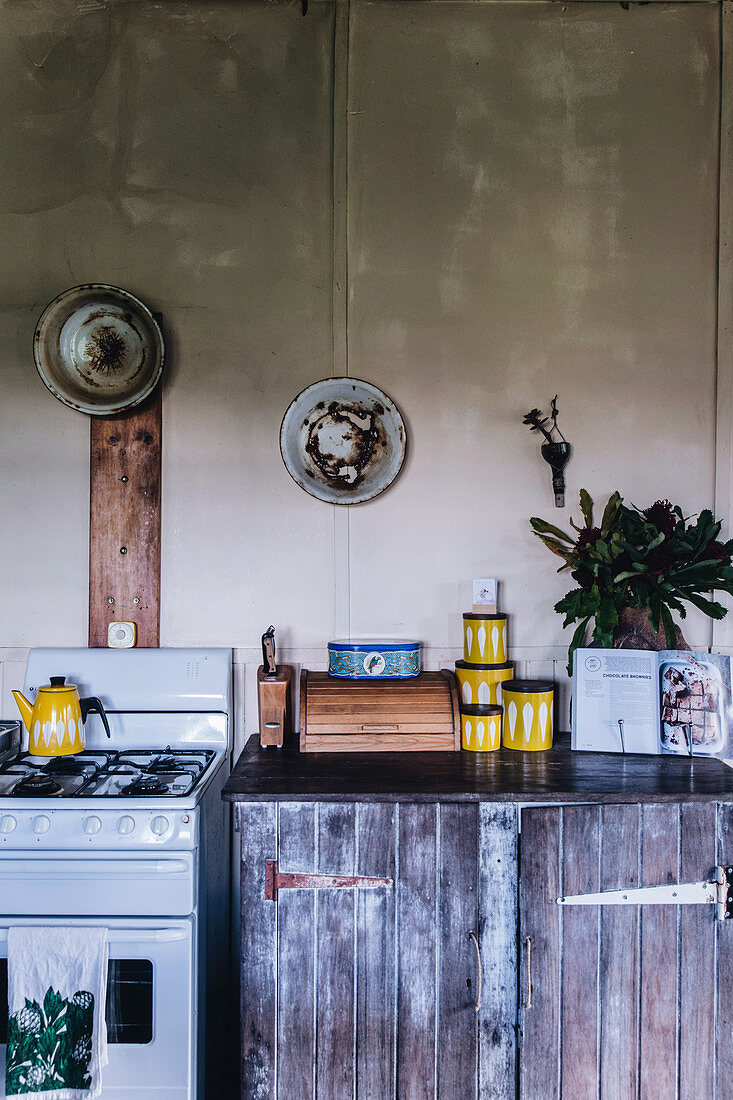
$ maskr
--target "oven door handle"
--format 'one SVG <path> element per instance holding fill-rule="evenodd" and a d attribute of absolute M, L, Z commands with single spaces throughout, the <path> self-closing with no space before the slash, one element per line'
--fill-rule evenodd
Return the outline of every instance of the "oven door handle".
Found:
<path fill-rule="evenodd" d="M 119 942 L 124 943 L 157 943 L 179 941 L 189 938 L 190 932 L 189 928 L 169 927 L 149 929 L 113 927 L 108 929 L 108 943 L 112 946 Z M 24 927 L 31 927 L 35 924 L 46 926 L 50 923 L 61 926 L 78 926 L 80 922 L 71 919 L 58 921 L 18 921 Z M 0 927 L 0 944 L 6 944 L 8 937 L 8 926 Z"/>
<path fill-rule="evenodd" d="M 3 855 L 0 864 L 0 886 L 5 878 L 36 877 L 40 874 L 51 875 L 58 874 L 67 879 L 71 874 L 98 877 L 106 876 L 118 879 L 130 876 L 184 874 L 191 871 L 191 863 L 183 859 L 145 860 L 108 860 L 67 858 L 38 860 L 30 859 L 26 856 L 16 858 Z"/>

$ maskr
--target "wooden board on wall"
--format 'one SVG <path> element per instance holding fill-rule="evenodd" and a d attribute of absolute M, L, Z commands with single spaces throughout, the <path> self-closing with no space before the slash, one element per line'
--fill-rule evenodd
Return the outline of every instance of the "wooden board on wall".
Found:
<path fill-rule="evenodd" d="M 137 629 L 137 645 L 142 648 L 159 646 L 162 416 L 161 393 L 159 389 L 142 405 L 116 417 L 91 417 L 89 642 L 91 647 L 108 645 L 108 623 L 115 621 L 135 622 Z"/>

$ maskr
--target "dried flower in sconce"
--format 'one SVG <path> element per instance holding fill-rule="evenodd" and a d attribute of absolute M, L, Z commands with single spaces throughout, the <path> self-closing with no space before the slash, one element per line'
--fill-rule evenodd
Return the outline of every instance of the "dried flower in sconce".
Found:
<path fill-rule="evenodd" d="M 571 445 L 567 442 L 557 426 L 558 409 L 557 404 L 557 394 L 551 401 L 551 412 L 550 417 L 544 417 L 540 409 L 534 408 L 524 415 L 523 423 L 530 426 L 530 431 L 540 431 L 546 439 L 541 446 L 541 454 L 551 467 L 553 487 L 556 507 L 564 507 L 565 482 L 564 469 L 571 455 Z M 551 420 L 551 427 L 547 427 Z"/>

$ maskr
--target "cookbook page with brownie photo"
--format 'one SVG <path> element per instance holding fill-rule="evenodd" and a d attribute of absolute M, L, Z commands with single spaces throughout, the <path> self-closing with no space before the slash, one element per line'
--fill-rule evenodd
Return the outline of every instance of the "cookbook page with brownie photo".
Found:
<path fill-rule="evenodd" d="M 579 750 L 730 757 L 733 752 L 731 741 L 731 658 L 725 655 L 686 651 L 582 650 L 575 653 L 573 674 L 572 747 Z"/>

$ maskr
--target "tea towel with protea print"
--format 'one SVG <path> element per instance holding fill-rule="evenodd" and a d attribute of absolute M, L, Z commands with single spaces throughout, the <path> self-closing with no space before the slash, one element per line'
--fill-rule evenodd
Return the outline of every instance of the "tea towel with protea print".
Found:
<path fill-rule="evenodd" d="M 6 1093 L 8 1097 L 20 1096 L 27 1100 L 92 1100 L 102 1093 L 102 1066 L 107 1064 L 107 1040 L 105 1014 L 108 961 L 107 929 L 98 927 L 42 926 L 10 926 L 8 933 L 8 1022 L 6 1056 Z"/>

